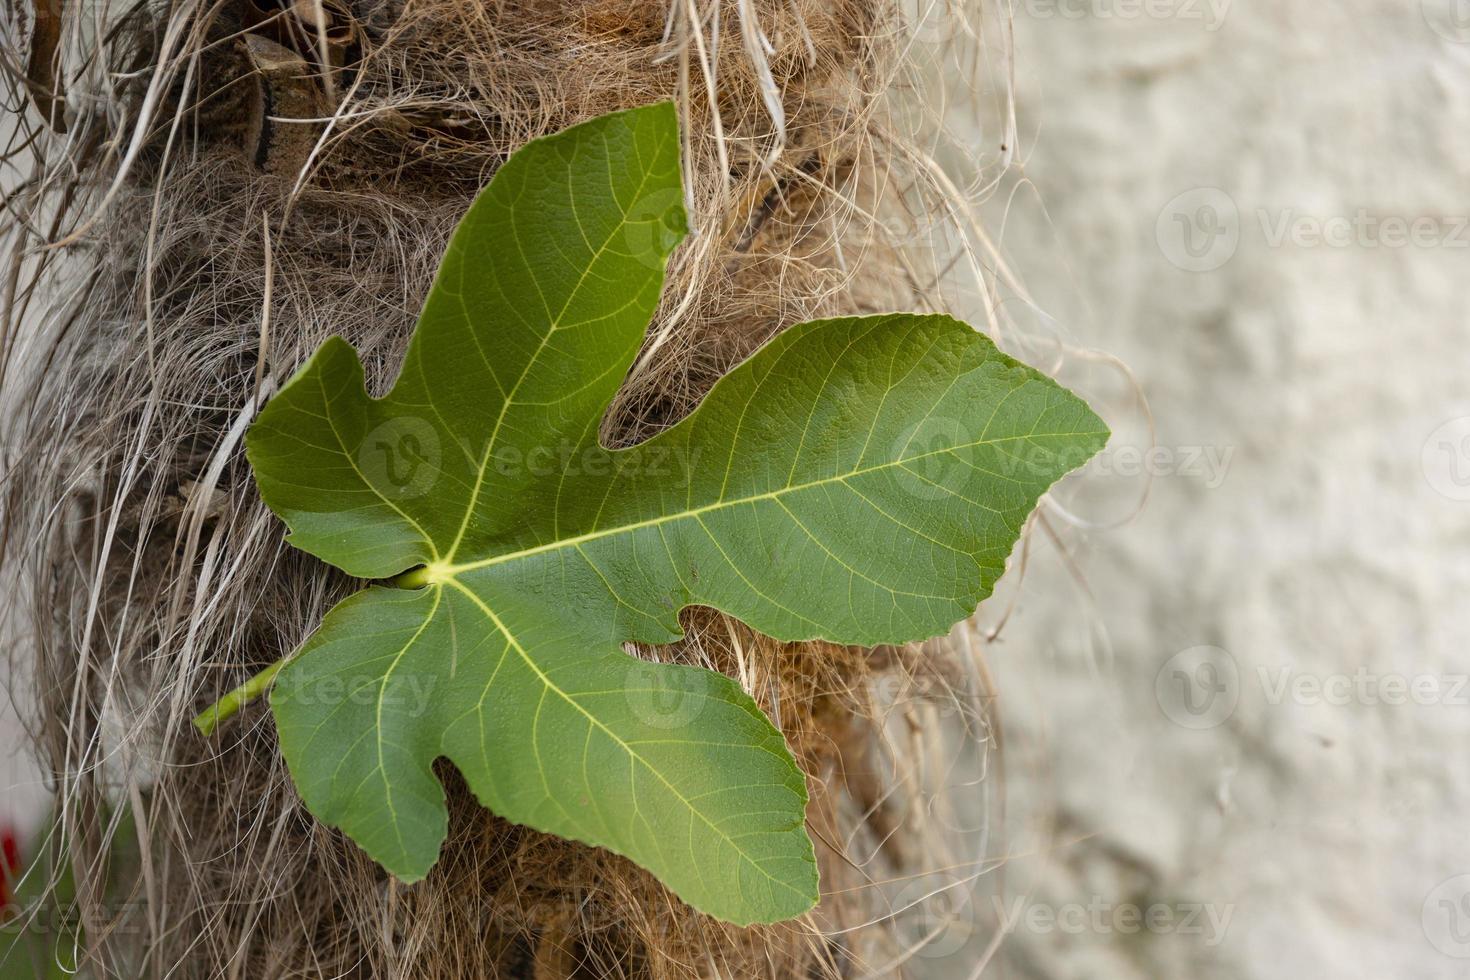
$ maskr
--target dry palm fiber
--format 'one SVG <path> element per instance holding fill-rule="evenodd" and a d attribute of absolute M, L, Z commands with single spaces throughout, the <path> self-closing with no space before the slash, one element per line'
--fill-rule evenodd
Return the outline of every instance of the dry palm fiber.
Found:
<path fill-rule="evenodd" d="M 525 140 L 614 109 L 676 97 L 685 123 L 688 196 L 696 232 L 677 255 L 650 337 L 605 425 L 610 442 L 631 442 L 683 415 L 719 374 L 783 326 L 821 315 L 932 306 L 945 271 L 914 215 L 958 213 L 954 191 L 903 134 L 914 131 L 893 97 L 912 82 L 913 19 L 893 0 L 298 0 L 181 0 L 88 8 L 49 0 L 12 12 L 11 100 L 29 113 L 10 142 L 9 255 L 1 349 L 5 388 L 4 560 L 13 597 L 5 621 L 35 696 L 27 706 L 42 761 L 57 783 L 57 834 L 80 888 L 83 972 L 132 977 L 769 977 L 901 975 L 917 964 L 901 912 L 937 889 L 927 869 L 981 873 L 984 832 L 975 828 L 987 734 L 977 663 L 963 642 L 877 652 L 771 642 L 716 614 L 688 613 L 689 639 L 643 655 L 706 665 L 735 675 L 786 733 L 809 778 L 825 901 L 811 917 L 744 931 L 698 916 L 625 859 L 504 823 L 482 810 L 445 766 L 452 828 L 439 865 L 423 884 L 400 887 L 341 836 L 316 824 L 295 796 L 260 704 L 205 742 L 186 719 L 248 674 L 288 653 L 354 583 L 282 545 L 280 526 L 258 501 L 240 448 L 253 409 L 331 333 L 357 346 L 378 389 L 391 380 L 450 228 L 499 163 Z M 137 872 L 106 873 L 120 833 L 137 852 Z M 940 40 L 957 49 L 969 39 L 963 10 Z M 927 12 L 919 39 L 933 50 L 935 13 Z"/>

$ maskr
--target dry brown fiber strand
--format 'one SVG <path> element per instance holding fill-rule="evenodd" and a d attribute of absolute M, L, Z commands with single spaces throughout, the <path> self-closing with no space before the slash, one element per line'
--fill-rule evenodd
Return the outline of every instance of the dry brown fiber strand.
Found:
<path fill-rule="evenodd" d="M 921 771 L 935 758 L 983 757 L 987 733 L 973 658 L 954 644 L 878 652 L 773 642 L 711 612 L 688 613 L 689 639 L 642 655 L 710 666 L 735 675 L 784 730 L 809 778 L 825 899 L 814 914 L 792 923 L 743 931 L 695 914 L 638 868 L 611 854 L 509 825 L 480 808 L 447 766 L 451 835 L 426 882 L 400 887 L 340 835 L 315 824 L 294 793 L 260 704 L 205 742 L 186 719 L 251 672 L 289 653 L 354 582 L 283 546 L 280 527 L 256 497 L 239 439 L 257 403 L 329 335 L 341 334 L 363 353 L 371 384 L 390 382 L 450 228 L 501 161 L 524 141 L 610 110 L 676 97 L 684 120 L 686 180 L 696 231 L 676 256 L 650 338 L 607 422 L 606 438 L 628 443 L 681 416 L 722 372 L 781 327 L 819 315 L 929 306 L 940 274 L 935 256 L 898 233 L 927 209 L 944 210 L 892 98 L 911 84 L 912 28 L 896 0 L 301 0 L 189 0 L 94 11 L 47 0 L 14 13 L 9 94 L 32 105 L 6 156 L 24 175 L 6 199 L 11 266 L 0 338 L 5 397 L 4 568 L 13 598 L 5 612 L 39 755 L 56 784 L 57 828 L 49 843 L 78 879 L 83 973 L 127 977 L 815 977 L 907 975 L 912 953 L 886 885 L 975 858 L 939 818 L 953 806 Z M 916 683 L 924 698 L 894 696 Z"/>

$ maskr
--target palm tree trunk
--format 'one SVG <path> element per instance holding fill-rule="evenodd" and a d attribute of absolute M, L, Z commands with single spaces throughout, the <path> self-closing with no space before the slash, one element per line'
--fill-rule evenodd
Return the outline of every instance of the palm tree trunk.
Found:
<path fill-rule="evenodd" d="M 235 977 L 532 977 L 861 976 L 887 965 L 902 973 L 915 928 L 890 921 L 895 882 L 976 857 L 937 814 L 969 801 L 936 801 L 926 764 L 982 766 L 970 726 L 985 693 L 963 645 L 874 652 L 776 643 L 711 613 L 692 616 L 687 642 L 643 654 L 711 666 L 735 675 L 780 724 L 809 774 L 826 900 L 808 920 L 746 931 L 698 916 L 624 859 L 507 824 L 484 811 L 445 766 L 452 833 L 433 875 L 411 888 L 391 882 L 347 840 L 315 824 L 292 791 L 266 714 L 249 707 L 212 741 L 199 739 L 187 719 L 242 679 L 291 650 L 352 583 L 283 546 L 280 527 L 257 500 L 240 439 L 256 408 L 326 336 L 341 334 L 364 353 L 372 383 L 390 381 L 450 228 L 503 158 L 528 139 L 617 108 L 676 98 L 685 127 L 686 184 L 696 232 L 677 257 L 650 337 L 606 423 L 608 440 L 633 441 L 683 415 L 723 371 L 785 325 L 821 315 L 937 305 L 948 270 L 927 221 L 963 214 L 962 202 L 909 135 L 924 99 L 907 98 L 910 55 L 959 59 L 966 31 L 935 32 L 932 12 L 916 34 L 897 0 L 202 0 L 86 7 L 71 0 L 39 0 L 14 12 L 24 49 L 13 53 L 12 96 L 28 101 L 8 153 L 23 175 L 8 195 L 10 263 L 0 330 L 5 418 L 5 566 L 12 600 L 5 622 L 34 681 L 30 711 L 42 756 L 56 780 L 60 833 L 51 843 L 90 899 L 81 928 L 83 966 L 97 975 Z"/>

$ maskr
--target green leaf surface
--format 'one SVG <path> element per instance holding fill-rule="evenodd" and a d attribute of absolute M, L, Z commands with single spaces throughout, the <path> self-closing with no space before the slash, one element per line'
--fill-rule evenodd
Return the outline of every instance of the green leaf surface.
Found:
<path fill-rule="evenodd" d="M 342 340 L 328 341 L 262 413 L 248 437 L 248 453 L 265 500 L 291 527 L 291 543 L 359 577 L 396 579 L 397 587 L 374 586 L 340 603 L 276 680 L 271 699 L 287 761 L 307 805 L 405 882 L 423 877 L 435 861 L 447 827 L 444 792 L 430 765 L 447 756 L 485 806 L 509 820 L 628 855 L 701 911 L 741 924 L 789 919 L 814 905 L 819 883 L 805 823 L 806 785 L 779 732 L 732 679 L 702 669 L 649 663 L 623 653 L 623 643 L 665 644 L 680 637 L 679 610 L 693 603 L 717 608 L 776 638 L 871 645 L 943 635 L 988 594 L 1039 495 L 1103 445 L 1107 431 L 1083 402 L 951 317 L 903 314 L 824 320 L 791 327 L 722 379 L 690 417 L 634 448 L 604 450 L 597 427 L 638 349 L 659 297 L 666 257 L 684 233 L 676 113 L 664 104 L 604 117 L 526 146 L 504 165 L 456 230 L 391 394 L 369 398 L 357 354 Z"/>

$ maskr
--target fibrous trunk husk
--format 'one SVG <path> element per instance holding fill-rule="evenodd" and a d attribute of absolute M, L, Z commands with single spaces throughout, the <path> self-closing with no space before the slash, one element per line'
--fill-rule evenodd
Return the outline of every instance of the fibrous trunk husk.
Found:
<path fill-rule="evenodd" d="M 268 711 L 256 704 L 207 741 L 186 720 L 250 673 L 288 654 L 355 583 L 283 545 L 281 525 L 259 503 L 240 446 L 256 407 L 330 334 L 362 350 L 372 384 L 391 381 L 450 228 L 503 159 L 526 140 L 611 110 L 674 97 L 680 104 L 693 235 L 676 256 L 650 337 L 606 423 L 606 439 L 630 443 L 682 416 L 719 375 L 782 327 L 819 315 L 933 307 L 946 268 L 925 216 L 959 213 L 914 137 L 913 52 L 958 59 L 976 13 L 909 11 L 894 0 L 192 0 L 86 8 L 50 0 L 11 12 L 21 29 L 11 94 L 31 100 L 8 157 L 28 175 L 7 196 L 11 266 L 0 347 L 6 394 L 5 567 L 13 592 L 8 618 L 40 757 L 55 782 L 58 818 L 50 849 L 76 878 L 82 971 L 102 977 L 816 977 L 901 975 L 919 963 L 905 914 L 962 877 L 983 863 L 984 684 L 965 643 L 873 651 L 773 642 L 716 613 L 690 612 L 687 641 L 641 655 L 710 666 L 736 676 L 783 729 L 808 776 L 825 900 L 812 916 L 777 926 L 741 930 L 695 914 L 639 868 L 609 853 L 507 824 L 479 806 L 447 765 L 451 835 L 429 879 L 405 888 L 304 810 L 284 770 Z"/>

